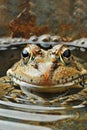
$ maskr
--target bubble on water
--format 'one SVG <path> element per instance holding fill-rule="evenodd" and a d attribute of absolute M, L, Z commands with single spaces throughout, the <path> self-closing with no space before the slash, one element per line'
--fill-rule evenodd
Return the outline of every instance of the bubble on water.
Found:
<path fill-rule="evenodd" d="M 80 48 L 80 51 L 85 52 L 87 50 L 84 48 Z"/>
<path fill-rule="evenodd" d="M 1 47 L 0 50 L 4 50 L 3 51 L 8 49 L 5 47 Z"/>

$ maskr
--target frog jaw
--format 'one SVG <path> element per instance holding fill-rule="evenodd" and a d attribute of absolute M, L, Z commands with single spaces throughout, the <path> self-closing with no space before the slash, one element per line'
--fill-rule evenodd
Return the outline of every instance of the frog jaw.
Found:
<path fill-rule="evenodd" d="M 49 85 L 40 85 L 28 83 L 13 76 L 12 78 L 11 76 L 11 80 L 15 83 L 19 85 L 23 91 L 28 91 L 28 92 L 32 90 L 38 92 L 52 93 L 59 92 L 63 92 L 71 88 L 72 88 L 72 86 L 76 84 L 81 84 L 79 83 L 83 81 L 83 75 L 79 77 L 75 79 L 74 78 L 71 82 L 71 80 L 66 83 L 53 84 Z"/>

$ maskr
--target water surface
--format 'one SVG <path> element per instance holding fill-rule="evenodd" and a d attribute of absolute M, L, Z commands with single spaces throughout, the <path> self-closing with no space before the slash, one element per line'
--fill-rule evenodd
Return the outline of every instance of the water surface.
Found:
<path fill-rule="evenodd" d="M 70 105 L 67 106 L 62 104 L 46 104 L 36 103 L 38 104 L 31 103 L 23 96 L 24 97 L 19 97 L 18 102 L 16 102 L 8 97 L 7 96 L 8 100 L 7 101 L 2 99 L 1 97 L 0 100 L 0 130 L 20 130 L 18 129 L 25 130 L 86 130 L 87 128 L 87 106 L 79 104 L 73 105 L 72 106 Z M 4 76 L 6 74 L 6 70 L 10 67 L 11 67 L 13 63 L 14 63 L 20 59 L 21 49 L 26 45 L 21 45 L 19 46 L 10 46 L 6 48 L 0 48 L 0 77 Z M 79 61 L 80 62 L 87 68 L 87 57 L 86 59 L 87 54 L 87 50 L 80 48 L 70 47 L 72 51 Z"/>

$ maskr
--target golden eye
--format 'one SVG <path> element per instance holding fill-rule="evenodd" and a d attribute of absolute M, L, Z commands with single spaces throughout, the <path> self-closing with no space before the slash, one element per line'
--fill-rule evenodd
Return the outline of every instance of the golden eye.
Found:
<path fill-rule="evenodd" d="M 71 51 L 68 49 L 64 51 L 63 54 L 64 57 L 69 58 L 71 55 Z"/>

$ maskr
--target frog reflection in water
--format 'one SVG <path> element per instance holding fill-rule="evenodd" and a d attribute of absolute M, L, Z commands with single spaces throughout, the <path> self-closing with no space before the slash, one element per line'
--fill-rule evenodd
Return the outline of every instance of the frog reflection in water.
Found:
<path fill-rule="evenodd" d="M 84 82 L 84 78 L 87 73 L 87 70 L 83 68 L 81 64 L 76 61 L 69 48 L 66 46 L 62 44 L 57 45 L 51 48 L 52 49 L 45 50 L 36 45 L 32 44 L 33 45 L 29 44 L 23 49 L 21 56 L 22 57 L 21 60 L 14 64 L 14 66 L 7 71 L 7 75 L 11 80 L 13 82 L 19 85 L 24 92 L 29 96 L 35 99 L 41 100 L 45 100 L 35 94 L 32 92 L 43 92 L 44 94 L 47 93 L 63 93 L 72 88 L 76 85 L 78 87 L 80 87 L 82 82 Z M 32 93 L 30 93 L 31 91 Z"/>

